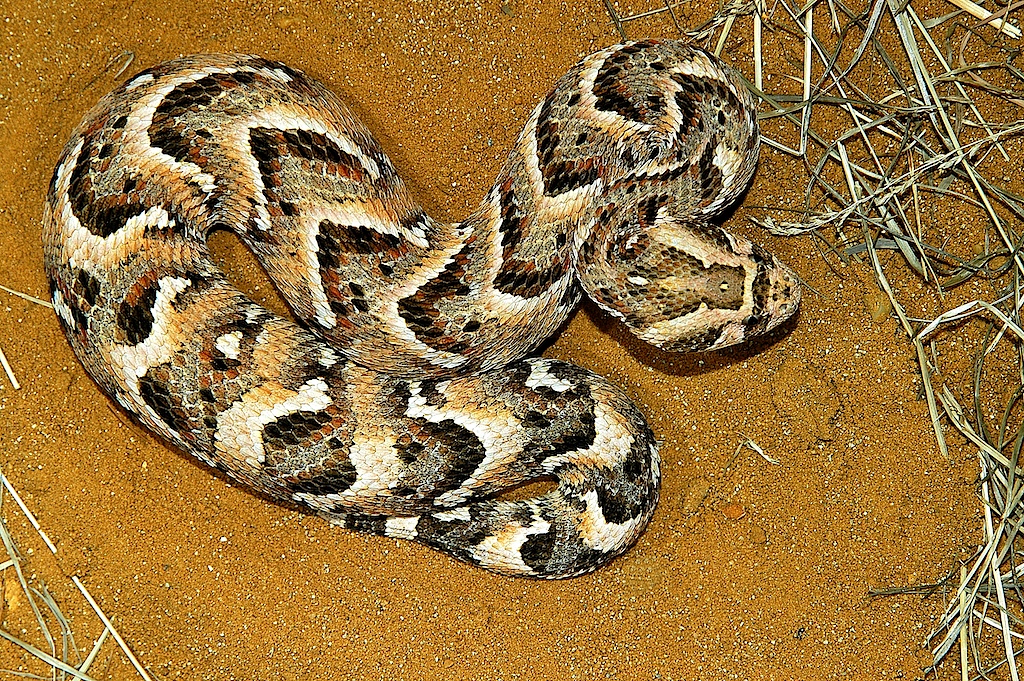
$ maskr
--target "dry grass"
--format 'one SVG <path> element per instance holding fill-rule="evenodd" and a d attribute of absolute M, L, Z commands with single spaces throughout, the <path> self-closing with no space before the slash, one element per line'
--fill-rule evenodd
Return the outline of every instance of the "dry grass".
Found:
<path fill-rule="evenodd" d="M 884 592 L 946 593 L 948 605 L 930 641 L 935 666 L 957 648 L 962 679 L 984 678 L 996 671 L 1015 681 L 1020 677 L 1015 655 L 1024 648 L 1024 544 L 1019 536 L 1024 519 L 1024 473 L 1019 460 L 1024 441 L 1024 336 L 1020 312 L 1024 302 L 1024 199 L 1011 190 L 1024 164 L 1017 138 L 1024 132 L 1024 74 L 1012 63 L 1022 45 L 1012 14 L 1023 2 L 985 8 L 967 0 L 953 0 L 943 16 L 922 15 L 909 1 L 875 0 L 868 6 L 849 6 L 838 0 L 813 0 L 801 7 L 779 0 L 770 4 L 734 2 L 724 7 L 712 20 L 685 35 L 720 54 L 727 44 L 734 63 L 749 79 L 746 86 L 760 99 L 764 141 L 772 153 L 784 154 L 803 167 L 806 180 L 801 210 L 764 209 L 755 222 L 779 235 L 809 235 L 830 263 L 859 261 L 870 267 L 888 302 L 880 312 L 896 316 L 917 362 L 939 449 L 948 458 L 947 438 L 956 433 L 977 448 L 984 519 L 983 545 L 973 559 L 936 584 Z M 609 0 L 603 1 L 623 40 L 635 29 L 648 31 L 655 16 L 679 30 L 679 6 L 668 1 L 631 15 L 619 14 Z M 915 302 L 904 291 L 915 278 L 926 283 L 945 311 L 931 318 L 914 317 Z M 950 210 L 961 220 L 938 214 Z"/>
<path fill-rule="evenodd" d="M 57 549 L 6 476 L 0 473 L 0 538 L 7 557 L 0 557 L 0 638 L 27 654 L 28 659 L 17 669 L 0 669 L 0 677 L 43 679 L 75 679 L 91 681 L 90 670 L 103 649 L 108 637 L 113 637 L 121 652 L 107 650 L 107 655 L 123 655 L 144 681 L 152 681 L 151 676 L 138 660 L 77 575 L 68 578 L 102 624 L 102 631 L 86 654 L 76 641 L 74 624 L 30 567 L 34 559 L 31 551 L 21 552 L 11 533 L 12 521 L 19 513 L 27 520 L 38 535 L 46 549 L 56 556 Z M 27 617 L 35 627 L 22 626 L 18 632 L 7 630 L 8 622 L 23 621 L 22 612 L 27 608 L 31 615 Z M 39 671 L 48 671 L 45 677 Z"/>

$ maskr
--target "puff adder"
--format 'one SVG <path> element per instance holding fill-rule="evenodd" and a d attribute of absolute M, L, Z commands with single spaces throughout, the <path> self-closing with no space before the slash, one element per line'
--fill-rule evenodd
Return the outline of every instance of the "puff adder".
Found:
<path fill-rule="evenodd" d="M 102 390 L 149 429 L 192 456 L 261 493 L 304 506 L 345 527 L 415 540 L 485 568 L 512 575 L 558 578 L 590 572 L 626 550 L 646 527 L 657 503 L 660 475 L 656 439 L 636 406 L 608 380 L 569 363 L 527 356 L 562 324 L 584 294 L 646 341 L 673 352 L 720 348 L 765 333 L 796 312 L 801 294 L 795 275 L 766 251 L 715 226 L 710 220 L 743 193 L 757 165 L 758 135 L 753 104 L 735 74 L 707 53 L 670 40 L 615 45 L 585 58 L 561 78 L 530 115 L 491 189 L 467 219 L 451 225 L 433 220 L 415 203 L 395 168 L 366 127 L 324 85 L 281 63 L 246 55 L 198 55 L 165 63 L 132 77 L 93 108 L 70 137 L 52 177 L 44 213 L 44 257 L 55 309 L 73 350 Z M 205 237 L 218 228 L 233 231 L 256 255 L 303 327 L 282 319 L 246 298 L 213 263 Z M 511 499 L 501 493 L 541 478 L 555 481 L 551 489 L 531 498 Z"/>

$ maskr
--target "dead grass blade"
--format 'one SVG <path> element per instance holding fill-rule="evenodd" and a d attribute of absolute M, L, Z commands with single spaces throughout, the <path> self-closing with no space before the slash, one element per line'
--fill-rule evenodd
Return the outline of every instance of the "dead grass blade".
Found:
<path fill-rule="evenodd" d="M 985 520 L 981 549 L 965 566 L 921 589 L 923 593 L 954 592 L 930 640 L 935 666 L 956 646 L 962 679 L 984 679 L 995 670 L 1015 681 L 1020 677 L 1016 657 L 1024 643 L 1024 542 L 1024 474 L 1019 463 L 1024 443 L 1024 334 L 1020 311 L 1024 306 L 1024 198 L 1009 188 L 1024 163 L 1017 139 L 1024 136 L 1024 70 L 1015 67 L 1021 33 L 1014 16 L 1024 0 L 993 6 L 971 0 L 951 0 L 960 10 L 939 16 L 920 16 L 914 0 L 868 0 L 864 6 L 850 6 L 836 0 L 813 0 L 796 7 L 789 0 L 730 2 L 707 22 L 681 35 L 731 57 L 732 64 L 752 78 L 746 85 L 759 101 L 765 154 L 784 154 L 803 166 L 806 181 L 802 206 L 795 208 L 761 207 L 752 221 L 776 234 L 812 236 L 827 261 L 868 264 L 907 340 L 908 355 L 916 359 L 938 449 L 948 460 L 968 446 L 976 450 Z M 944 309 L 928 319 L 913 316 L 916 303 L 901 293 L 915 276 L 928 285 Z M 925 213 L 937 206 L 966 215 L 962 223 L 930 221 Z M 617 25 L 634 22 L 646 26 L 665 13 L 660 9 L 614 19 Z M 752 14 L 749 62 L 739 36 L 746 16 Z M 975 347 L 973 361 L 950 361 L 966 352 Z M 972 298 L 954 290 L 973 281 Z M 950 368 L 960 364 L 975 367 L 965 375 Z M 980 22 L 966 26 L 963 11 Z M 646 32 L 665 33 L 664 26 Z"/>

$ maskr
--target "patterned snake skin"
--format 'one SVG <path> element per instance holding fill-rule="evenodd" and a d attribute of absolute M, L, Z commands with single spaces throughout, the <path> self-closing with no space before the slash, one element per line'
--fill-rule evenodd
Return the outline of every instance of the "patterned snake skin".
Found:
<path fill-rule="evenodd" d="M 734 73 L 706 53 L 669 40 L 613 46 L 587 57 L 568 72 L 533 111 L 491 190 L 470 217 L 454 225 L 435 222 L 413 201 L 391 162 L 363 124 L 325 86 L 282 64 L 249 55 L 201 55 L 168 62 L 138 74 L 101 101 L 72 134 L 50 182 L 43 227 L 45 265 L 57 314 L 74 351 L 100 387 L 151 431 L 258 492 L 306 507 L 346 527 L 421 542 L 479 566 L 510 575 L 557 578 L 590 572 L 628 549 L 649 522 L 657 501 L 660 475 L 656 441 L 643 416 L 622 391 L 601 377 L 567 362 L 525 357 L 561 326 L 584 292 L 644 340 L 673 352 L 720 348 L 769 331 L 798 310 L 800 290 L 794 274 L 764 250 L 708 222 L 745 190 L 757 164 L 758 135 L 753 105 Z M 254 252 L 305 328 L 274 315 L 241 294 L 214 265 L 205 238 L 215 229 L 232 230 Z M 516 499 L 507 492 L 539 480 L 553 481 L 537 496 Z"/>

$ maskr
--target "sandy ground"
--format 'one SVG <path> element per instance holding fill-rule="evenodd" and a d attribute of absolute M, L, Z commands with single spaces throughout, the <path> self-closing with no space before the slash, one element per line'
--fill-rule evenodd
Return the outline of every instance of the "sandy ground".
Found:
<path fill-rule="evenodd" d="M 712 355 L 672 357 L 644 347 L 590 307 L 579 312 L 545 354 L 575 361 L 611 378 L 637 400 L 663 443 L 663 499 L 652 524 L 633 551 L 597 574 L 556 584 L 497 577 L 414 544 L 350 533 L 248 494 L 145 434 L 105 399 L 74 358 L 51 310 L 0 292 L 0 341 L 24 387 L 0 386 L 0 464 L 59 549 L 53 558 L 9 504 L 3 509 L 35 582 L 43 579 L 75 627 L 78 648 L 90 648 L 101 627 L 68 578 L 77 574 L 156 678 L 565 679 L 837 679 L 922 678 L 930 659 L 923 642 L 945 604 L 943 596 L 870 599 L 868 589 L 937 581 L 971 553 L 981 525 L 973 452 L 955 445 L 946 461 L 935 446 L 912 355 L 893 320 L 873 321 L 867 312 L 878 295 L 867 269 L 829 268 L 810 239 L 773 239 L 748 225 L 758 206 L 798 205 L 800 198 L 784 157 L 766 152 L 753 190 L 727 226 L 767 245 L 812 285 L 797 323 L 763 343 Z M 132 72 L 187 52 L 250 51 L 287 62 L 328 83 L 364 117 L 428 211 L 440 219 L 459 219 L 482 197 L 528 111 L 577 57 L 617 40 L 600 2 L 339 0 L 329 3 L 248 0 L 192 3 L 0 0 L 0 284 L 46 298 L 38 228 L 45 187 L 65 137 L 89 107 L 124 77 L 116 75 L 130 50 Z M 41 641 L 8 573 L 3 573 L 2 628 Z M 108 643 L 92 668 L 95 678 L 136 678 L 122 655 Z M 42 666 L 0 640 L 0 667 L 42 673 Z M 910 278 L 894 283 L 929 305 L 929 294 Z M 779 464 L 738 446 L 749 438 Z M 234 262 L 238 248 L 222 239 L 217 251 Z M 747 29 L 731 49 L 749 50 Z M 704 18 L 695 10 L 682 18 L 690 25 Z"/>

